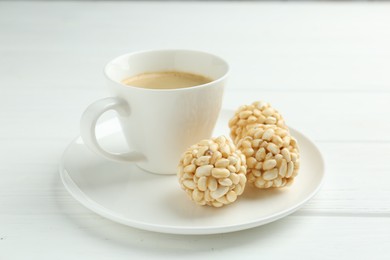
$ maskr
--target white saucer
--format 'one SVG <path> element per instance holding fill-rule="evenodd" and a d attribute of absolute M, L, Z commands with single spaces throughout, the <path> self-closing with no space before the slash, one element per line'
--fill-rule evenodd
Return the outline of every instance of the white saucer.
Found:
<path fill-rule="evenodd" d="M 89 209 L 102 216 L 125 225 L 147 230 L 166 233 L 183 234 L 210 234 L 231 232 L 256 227 L 274 221 L 294 212 L 315 195 L 321 185 L 324 174 L 324 162 L 318 149 L 307 137 L 295 130 L 290 128 L 292 134 L 299 142 L 301 153 L 301 166 L 300 173 L 291 187 L 278 190 L 258 190 L 248 187 L 235 203 L 221 208 L 214 208 L 196 205 L 188 199 L 185 193 L 181 189 L 175 175 L 164 176 L 152 174 L 144 171 L 132 164 L 118 163 L 108 161 L 87 149 L 80 138 L 75 139 L 64 152 L 60 167 L 60 174 L 65 187 L 76 200 Z M 99 125 L 97 132 L 100 142 L 104 147 L 117 152 L 127 150 L 123 144 L 118 122 L 114 118 Z M 214 136 L 229 133 L 227 124 L 234 111 L 223 110 L 215 129 Z"/>

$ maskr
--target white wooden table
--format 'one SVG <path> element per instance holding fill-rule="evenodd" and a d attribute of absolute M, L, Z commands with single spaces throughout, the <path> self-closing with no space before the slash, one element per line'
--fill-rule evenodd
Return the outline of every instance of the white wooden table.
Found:
<path fill-rule="evenodd" d="M 390 3 L 311 3 L 159 2 L 89 2 L 0 2 L 0 259 L 132 259 L 149 258 L 190 259 L 202 257 L 226 258 L 283 259 L 390 259 Z M 210 236 L 179 236 L 142 231 L 111 222 L 80 206 L 67 192 L 59 179 L 58 163 L 64 148 L 79 132 L 79 117 L 89 103 L 106 95 L 102 68 L 108 60 L 122 53 L 153 48 L 180 48 L 199 49 L 220 55 L 230 62 L 232 70 L 223 106 L 230 108 L 258 99 L 269 101 L 283 113 L 288 123 L 313 138 L 325 156 L 327 171 L 326 182 L 319 194 L 305 206 L 294 214 L 276 222 L 246 231 Z"/>

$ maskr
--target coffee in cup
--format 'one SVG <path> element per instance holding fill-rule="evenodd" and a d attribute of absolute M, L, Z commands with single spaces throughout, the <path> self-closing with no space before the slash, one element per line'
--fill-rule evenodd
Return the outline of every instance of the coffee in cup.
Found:
<path fill-rule="evenodd" d="M 184 88 L 202 85 L 208 83 L 213 80 L 205 76 L 186 72 L 176 71 L 161 71 L 159 72 L 149 72 L 140 74 L 127 78 L 122 81 L 123 84 L 135 87 L 157 89 L 169 89 Z"/>

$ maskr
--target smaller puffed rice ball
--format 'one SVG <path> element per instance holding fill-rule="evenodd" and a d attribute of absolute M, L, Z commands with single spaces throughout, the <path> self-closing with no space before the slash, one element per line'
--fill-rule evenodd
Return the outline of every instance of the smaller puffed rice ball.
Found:
<path fill-rule="evenodd" d="M 237 144 L 237 149 L 240 149 L 246 157 L 247 167 L 247 174 L 248 182 L 253 184 L 258 188 L 283 187 L 291 184 L 298 173 L 300 165 L 300 158 L 298 145 L 296 139 L 291 136 L 287 130 L 273 125 L 259 125 L 248 126 L 246 130 L 245 135 Z"/>
<path fill-rule="evenodd" d="M 230 135 L 235 144 L 244 136 L 243 132 L 247 126 L 257 124 L 274 125 L 284 129 L 288 129 L 285 123 L 283 118 L 278 111 L 273 108 L 270 104 L 262 101 L 257 101 L 249 105 L 244 105 L 238 108 L 234 116 L 230 119 L 229 123 L 230 131 L 231 129 Z"/>
<path fill-rule="evenodd" d="M 192 146 L 183 154 L 178 167 L 178 171 L 177 175 L 182 188 L 187 194 L 191 200 L 200 205 L 207 205 L 215 207 L 220 207 L 234 202 L 243 192 L 247 181 L 246 176 L 246 162 L 245 157 L 235 146 L 232 141 L 224 136 L 220 136 L 216 138 L 203 140 L 197 144 Z"/>

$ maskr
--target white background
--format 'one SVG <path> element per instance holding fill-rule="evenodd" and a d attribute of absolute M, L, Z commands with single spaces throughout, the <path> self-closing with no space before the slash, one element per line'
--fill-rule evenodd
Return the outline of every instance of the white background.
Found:
<path fill-rule="evenodd" d="M 220 258 L 287 259 L 390 259 L 390 17 L 390 3 L 383 3 L 233 2 L 92 2 L 0 2 L 0 259 L 105 259 L 168 258 L 173 259 L 209 257 Z M 319 194 L 302 209 L 290 216 L 265 226 L 229 234 L 206 236 L 183 236 L 159 234 L 126 227 L 104 219 L 81 206 L 67 193 L 59 179 L 58 162 L 65 147 L 79 132 L 79 117 L 88 104 L 106 95 L 102 68 L 107 61 L 123 53 L 153 48 L 184 48 L 204 50 L 222 56 L 231 64 L 232 69 L 223 107 L 230 108 L 260 99 L 270 102 L 282 112 L 288 124 L 311 137 L 326 157 L 326 182 Z"/>

